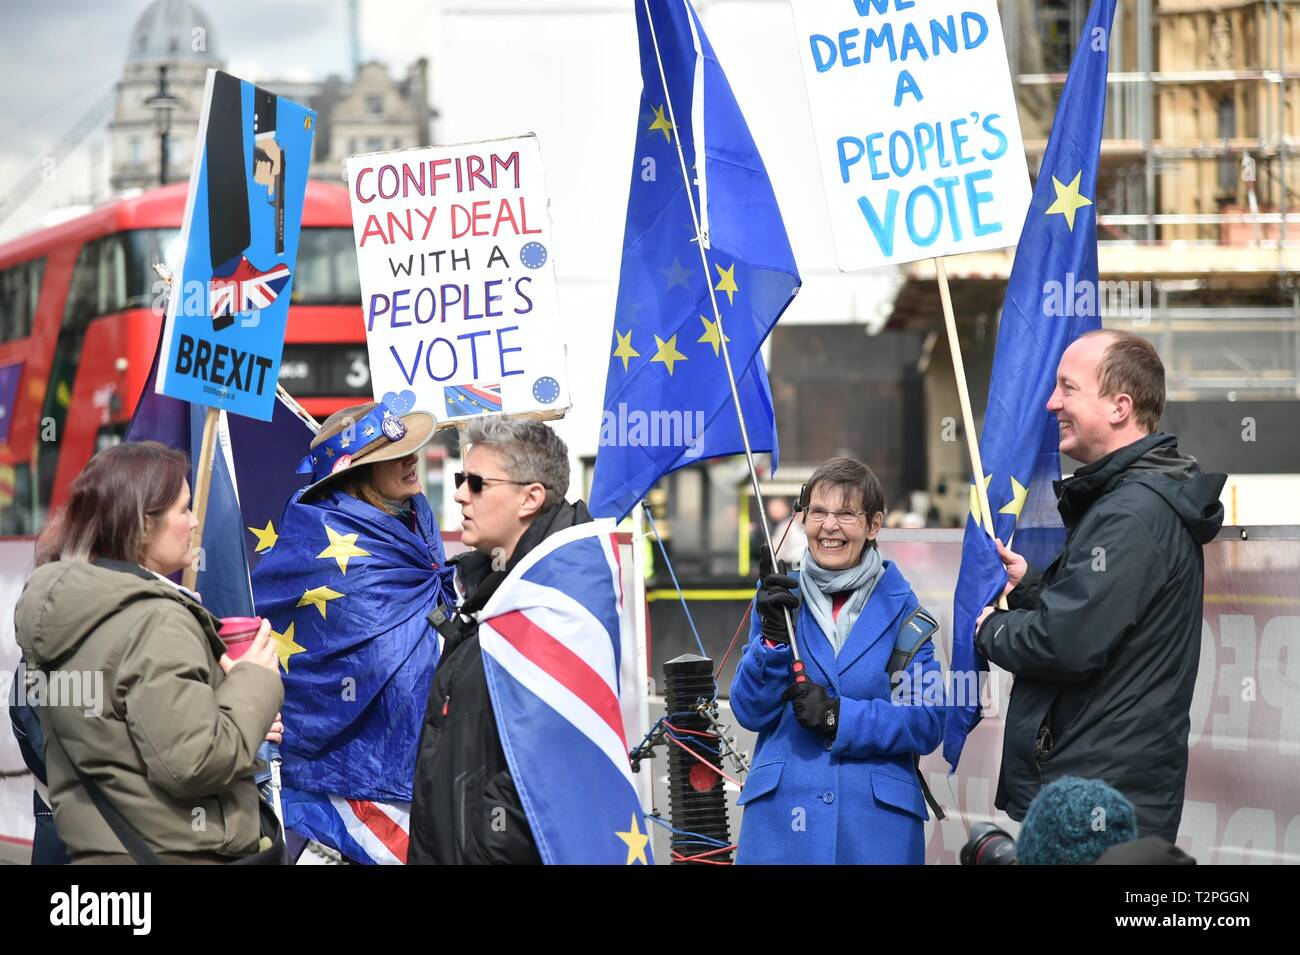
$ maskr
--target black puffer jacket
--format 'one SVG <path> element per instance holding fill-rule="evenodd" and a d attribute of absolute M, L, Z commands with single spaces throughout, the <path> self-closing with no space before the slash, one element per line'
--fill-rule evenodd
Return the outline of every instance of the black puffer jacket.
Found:
<path fill-rule="evenodd" d="M 431 688 L 417 754 L 410 819 L 409 864 L 539 864 L 541 860 L 502 748 L 486 679 L 476 624 L 470 623 L 446 641 Z M 518 562 L 551 534 L 592 520 L 584 503 L 561 502 L 538 515 L 523 535 L 504 569 L 493 570 L 489 556 L 475 551 L 454 560 L 467 597 L 459 612 L 467 616 L 479 611 Z"/>
<path fill-rule="evenodd" d="M 1219 497 L 1227 475 L 1202 472 L 1194 459 L 1178 452 L 1174 435 L 1154 433 L 1106 456 L 1058 485 L 1058 506 L 1068 534 L 1063 551 L 1041 576 L 1031 570 L 1010 595 L 1010 611 L 991 614 L 977 634 L 977 645 L 987 658 L 1015 675 L 1006 719 L 1001 770 L 995 804 L 1019 821 L 1042 785 L 1063 776 L 1101 779 L 1120 790 L 1136 807 L 1140 834 L 1175 840 L 1181 816 L 1188 757 L 1189 712 L 1199 662 L 1204 580 L 1202 546 L 1213 539 L 1224 521 Z"/>

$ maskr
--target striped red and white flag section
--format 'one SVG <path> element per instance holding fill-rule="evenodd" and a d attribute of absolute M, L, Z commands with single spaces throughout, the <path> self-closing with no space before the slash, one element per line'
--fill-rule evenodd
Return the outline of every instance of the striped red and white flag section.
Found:
<path fill-rule="evenodd" d="M 336 850 L 354 862 L 386 865 L 406 863 L 409 843 L 409 803 L 389 803 L 341 797 L 283 787 L 281 799 L 285 827 Z"/>
<path fill-rule="evenodd" d="M 357 845 L 361 847 L 375 864 L 406 864 L 409 844 L 409 803 L 394 804 L 329 796 L 330 802 L 338 814 L 347 833 Z"/>
<path fill-rule="evenodd" d="M 622 862 L 630 844 L 644 863 L 644 821 L 628 757 L 621 693 L 635 688 L 619 686 L 622 655 L 636 651 L 624 609 L 614 520 L 601 520 L 571 527 L 546 539 L 517 565 L 482 610 L 479 637 L 502 742 L 544 862 Z"/>

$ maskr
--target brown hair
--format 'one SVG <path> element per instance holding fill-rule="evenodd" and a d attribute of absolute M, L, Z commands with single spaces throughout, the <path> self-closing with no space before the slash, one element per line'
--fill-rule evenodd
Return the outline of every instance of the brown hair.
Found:
<path fill-rule="evenodd" d="M 837 457 L 826 461 L 815 470 L 806 484 L 802 504 L 805 508 L 809 505 L 814 491 L 819 484 L 827 484 L 840 490 L 849 506 L 857 498 L 861 500 L 868 528 L 877 513 L 883 513 L 885 509 L 885 498 L 882 485 L 874 473 L 867 465 L 848 457 Z M 877 547 L 876 540 L 867 540 L 867 547 Z"/>
<path fill-rule="evenodd" d="M 1087 335 L 1107 335 L 1112 339 L 1097 367 L 1098 391 L 1099 397 L 1126 394 L 1132 398 L 1134 419 L 1149 433 L 1155 431 L 1163 414 L 1166 398 L 1165 369 L 1156 349 L 1149 341 L 1133 333 L 1121 331 L 1101 330 Z"/>
<path fill-rule="evenodd" d="M 62 512 L 50 521 L 37 544 L 37 565 L 58 559 L 83 560 L 105 559 L 141 563 L 148 543 L 146 517 L 161 515 L 176 502 L 190 473 L 186 455 L 155 441 L 122 443 L 96 454 L 72 483 L 68 502 Z"/>
<path fill-rule="evenodd" d="M 374 464 L 363 464 L 354 469 L 349 469 L 348 473 L 337 481 L 337 488 L 355 498 L 363 501 L 392 516 L 396 516 L 400 513 L 387 498 L 380 493 L 374 482 Z"/>

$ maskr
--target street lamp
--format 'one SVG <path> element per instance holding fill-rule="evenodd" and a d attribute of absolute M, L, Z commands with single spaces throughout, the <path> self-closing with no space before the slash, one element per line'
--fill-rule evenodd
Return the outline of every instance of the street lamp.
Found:
<path fill-rule="evenodd" d="M 166 185 L 168 178 L 169 152 L 169 139 L 173 111 L 181 105 L 180 100 L 168 92 L 167 74 L 168 66 L 159 65 L 159 83 L 157 92 L 145 100 L 145 105 L 154 110 L 156 126 L 160 142 L 160 160 L 159 185 Z"/>

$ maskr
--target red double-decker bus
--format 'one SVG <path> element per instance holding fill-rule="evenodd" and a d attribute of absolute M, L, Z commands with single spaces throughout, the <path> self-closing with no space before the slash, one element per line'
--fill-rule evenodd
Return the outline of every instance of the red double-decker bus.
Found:
<path fill-rule="evenodd" d="M 70 482 L 96 451 L 119 441 L 126 430 L 150 368 L 164 312 L 164 290 L 152 266 L 159 261 L 176 273 L 182 256 L 178 243 L 188 185 L 176 184 L 110 203 L 88 214 L 0 245 L 0 536 L 38 533 L 48 512 L 63 502 Z M 347 191 L 341 187 L 309 181 L 279 380 L 318 419 L 372 394 Z"/>

